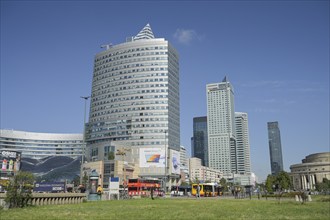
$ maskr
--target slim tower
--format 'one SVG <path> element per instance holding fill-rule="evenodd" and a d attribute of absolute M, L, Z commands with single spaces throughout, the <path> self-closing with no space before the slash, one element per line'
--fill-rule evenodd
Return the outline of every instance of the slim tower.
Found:
<path fill-rule="evenodd" d="M 242 174 L 251 174 L 250 153 L 249 135 L 248 124 L 248 115 L 247 113 L 239 112 L 235 112 L 235 116 L 236 136 L 236 145 L 237 165 L 236 163 L 237 169 L 237 173 Z"/>
<path fill-rule="evenodd" d="M 268 131 L 269 149 L 270 153 L 271 171 L 272 175 L 276 175 L 278 173 L 283 170 L 283 164 L 282 153 L 281 140 L 279 126 L 277 121 L 273 122 L 269 122 L 267 123 L 268 127 Z"/>
<path fill-rule="evenodd" d="M 207 124 L 207 118 L 206 116 L 204 117 L 197 117 L 193 118 L 193 149 L 192 153 L 193 152 L 192 156 L 195 157 L 200 158 L 202 161 L 202 165 L 204 166 L 208 166 L 208 143 Z"/>

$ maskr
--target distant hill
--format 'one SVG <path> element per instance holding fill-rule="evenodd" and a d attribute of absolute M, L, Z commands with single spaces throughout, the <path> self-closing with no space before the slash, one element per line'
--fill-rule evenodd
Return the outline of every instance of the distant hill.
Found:
<path fill-rule="evenodd" d="M 75 176 L 80 175 L 80 158 L 73 159 L 73 158 L 65 156 L 52 156 L 41 159 L 22 158 L 22 165 L 21 170 L 26 171 L 32 172 L 36 177 L 38 181 L 44 180 L 48 182 L 57 181 L 62 181 L 66 180 L 71 181 Z"/>

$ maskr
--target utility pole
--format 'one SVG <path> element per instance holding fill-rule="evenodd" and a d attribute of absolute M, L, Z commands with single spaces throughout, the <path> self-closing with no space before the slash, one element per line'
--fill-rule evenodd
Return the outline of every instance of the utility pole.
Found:
<path fill-rule="evenodd" d="M 84 113 L 84 120 L 83 137 L 83 141 L 82 154 L 80 176 L 80 184 L 84 183 L 83 182 L 83 168 L 85 153 L 86 143 L 86 139 L 85 135 L 86 131 L 86 112 L 87 100 L 91 97 L 89 96 L 81 96 L 81 98 L 85 100 Z"/>
<path fill-rule="evenodd" d="M 164 139 L 165 143 L 164 141 L 165 155 L 165 170 L 164 175 L 165 173 L 164 180 L 164 193 L 166 193 L 166 188 L 167 190 L 166 186 L 167 180 L 167 153 L 166 142 L 166 138 L 167 130 L 165 130 L 164 133 Z"/>

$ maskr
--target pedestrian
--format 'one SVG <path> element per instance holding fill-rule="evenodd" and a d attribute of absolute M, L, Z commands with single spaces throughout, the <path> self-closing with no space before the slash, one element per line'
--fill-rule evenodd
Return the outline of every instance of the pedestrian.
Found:
<path fill-rule="evenodd" d="M 155 188 L 151 187 L 151 199 L 154 200 L 153 193 L 154 195 L 154 189 Z"/>
<path fill-rule="evenodd" d="M 198 199 L 200 196 L 200 185 L 198 183 L 196 196 Z"/>
<path fill-rule="evenodd" d="M 97 190 L 98 198 L 99 196 L 98 200 L 101 200 L 102 195 L 103 191 L 103 189 L 99 183 Z"/>
<path fill-rule="evenodd" d="M 80 193 L 85 193 L 86 190 L 84 185 L 83 184 L 78 186 L 80 187 L 78 188 L 80 191 Z"/>

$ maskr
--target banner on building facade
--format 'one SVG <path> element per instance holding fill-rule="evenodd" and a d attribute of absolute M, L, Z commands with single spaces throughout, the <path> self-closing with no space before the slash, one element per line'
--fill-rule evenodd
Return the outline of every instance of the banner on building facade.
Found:
<path fill-rule="evenodd" d="M 0 156 L 1 172 L 16 172 L 20 170 L 21 166 L 21 152 L 11 151 L 5 150 L 1 150 L 0 152 Z"/>
<path fill-rule="evenodd" d="M 171 150 L 171 162 L 170 162 L 172 166 L 171 167 L 171 173 L 174 174 L 179 174 L 180 176 L 180 152 L 173 150 Z"/>
<path fill-rule="evenodd" d="M 165 153 L 164 149 L 158 148 L 140 148 L 140 167 L 165 167 Z"/>

